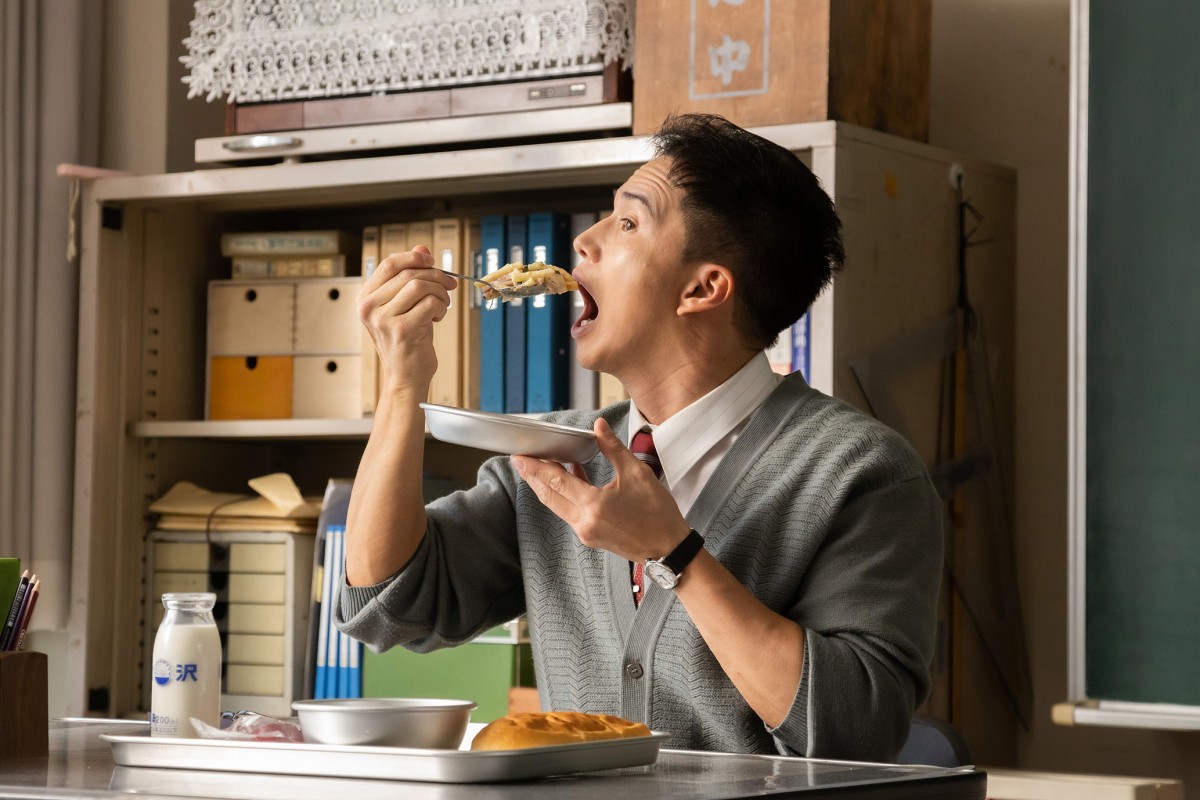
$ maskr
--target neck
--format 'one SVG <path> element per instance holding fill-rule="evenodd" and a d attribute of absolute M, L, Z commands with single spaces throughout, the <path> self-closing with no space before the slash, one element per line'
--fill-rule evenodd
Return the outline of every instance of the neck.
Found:
<path fill-rule="evenodd" d="M 744 349 L 728 349 L 717 352 L 697 348 L 682 352 L 669 359 L 655 360 L 657 364 L 646 364 L 634 374 L 621 379 L 641 415 L 650 423 L 657 425 L 721 385 L 748 363 L 759 351 Z"/>

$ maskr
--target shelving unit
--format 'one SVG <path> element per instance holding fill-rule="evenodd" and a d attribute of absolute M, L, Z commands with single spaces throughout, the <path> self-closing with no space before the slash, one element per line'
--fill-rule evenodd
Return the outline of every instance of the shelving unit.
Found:
<path fill-rule="evenodd" d="M 144 592 L 143 536 L 149 531 L 145 506 L 178 480 L 190 480 L 217 491 L 245 491 L 245 480 L 274 470 L 291 472 L 305 494 L 320 494 L 327 478 L 352 475 L 371 425 L 369 420 L 204 421 L 205 300 L 207 281 L 227 276 L 228 263 L 220 257 L 219 235 L 228 230 L 360 228 L 393 220 L 540 210 L 591 211 L 610 206 L 613 190 L 653 153 L 644 137 L 619 137 L 477 149 L 205 170 L 181 174 L 109 177 L 86 182 L 82 194 L 80 321 L 72 599 L 68 703 L 71 713 L 136 714 L 142 677 L 140 637 Z M 836 122 L 772 126 L 757 131 L 800 155 L 834 196 L 845 226 L 848 268 L 812 310 L 812 383 L 823 391 L 866 405 L 848 363 L 951 311 L 956 293 L 957 205 L 948 175 L 952 163 L 963 167 L 967 194 L 984 215 L 980 236 L 993 242 L 970 255 L 973 298 L 996 352 L 992 362 L 1001 420 L 1011 406 L 1011 316 L 1015 181 L 1013 172 L 931 147 Z M 427 465 L 468 482 L 485 453 L 429 442 Z M 923 380 L 899 392 L 921 436 L 936 424 L 936 407 Z M 918 449 L 931 457 L 928 443 L 917 440 Z"/>

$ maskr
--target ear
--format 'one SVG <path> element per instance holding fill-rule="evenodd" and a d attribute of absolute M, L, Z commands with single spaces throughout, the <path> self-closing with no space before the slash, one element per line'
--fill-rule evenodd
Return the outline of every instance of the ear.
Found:
<path fill-rule="evenodd" d="M 694 266 L 692 276 L 684 286 L 677 312 L 679 316 L 712 311 L 732 303 L 734 295 L 734 279 L 730 270 L 722 265 L 710 263 L 701 263 Z"/>

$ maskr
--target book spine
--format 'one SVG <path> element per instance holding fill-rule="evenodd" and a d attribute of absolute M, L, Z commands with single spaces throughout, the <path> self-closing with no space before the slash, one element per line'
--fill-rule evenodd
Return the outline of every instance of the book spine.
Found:
<path fill-rule="evenodd" d="M 329 666 L 329 644 L 331 637 L 332 581 L 333 573 L 333 542 L 327 531 L 324 534 L 324 546 L 323 550 L 321 595 L 319 599 L 320 609 L 320 619 L 317 642 L 315 676 L 312 695 L 314 699 L 326 699 L 331 695 L 327 694 Z"/>
<path fill-rule="evenodd" d="M 407 248 L 407 223 L 391 223 L 380 226 L 379 261 L 386 259 L 389 255 L 405 252 Z"/>
<path fill-rule="evenodd" d="M 274 255 L 325 255 L 341 253 L 347 249 L 347 240 L 344 232 L 333 230 L 318 230 L 312 231 L 255 232 L 251 233 L 226 233 L 221 236 L 221 254 L 226 257 Z"/>
<path fill-rule="evenodd" d="M 480 352 L 481 344 L 480 327 L 483 302 L 482 291 L 472 285 L 464 285 L 462 289 L 464 308 L 462 316 L 462 350 L 460 358 L 462 397 L 463 407 L 473 409 L 480 407 L 480 379 L 481 365 Z M 466 274 L 478 277 L 482 275 L 483 268 L 480 224 L 478 219 L 465 219 L 462 227 L 463 237 L 461 251 L 465 260 Z"/>
<path fill-rule="evenodd" d="M 0 557 L 0 628 L 2 628 L 3 615 L 10 607 L 16 591 L 20 583 L 21 571 L 21 562 L 19 558 Z"/>
<path fill-rule="evenodd" d="M 373 415 L 376 409 L 378 400 L 380 363 L 377 351 L 370 333 L 363 327 L 361 331 L 361 343 L 362 356 L 360 376 L 360 413 L 365 417 Z M 368 226 L 363 228 L 362 239 L 361 270 L 362 279 L 366 281 L 374 272 L 380 260 L 381 226 Z"/>
<path fill-rule="evenodd" d="M 348 698 L 362 698 L 362 677 L 361 673 L 362 643 L 356 640 L 349 639 L 348 652 Z"/>
<path fill-rule="evenodd" d="M 337 644 L 335 652 L 337 684 L 334 696 L 340 698 L 346 698 L 351 696 L 349 692 L 349 653 L 350 637 L 337 629 Z M 334 592 L 340 592 L 340 588 L 344 582 L 345 546 L 345 530 L 342 525 L 335 528 L 331 527 L 330 532 L 335 541 L 336 572 L 334 578 Z M 331 604 L 336 608 L 336 602 Z"/>
<path fill-rule="evenodd" d="M 411 221 L 407 223 L 407 234 L 405 250 L 410 251 L 419 245 L 423 245 L 432 251 L 433 247 L 433 222 L 428 220 L 421 221 Z"/>
<path fill-rule="evenodd" d="M 462 358 L 462 330 L 467 286 L 461 280 L 449 293 L 451 302 L 445 316 L 433 325 L 433 340 L 438 366 L 430 385 L 429 399 L 431 403 L 458 407 L 462 406 L 462 394 L 460 362 Z M 435 268 L 465 275 L 470 268 L 462 263 L 462 245 L 461 220 L 457 218 L 441 218 L 433 222 L 431 251 L 434 257 Z"/>
<path fill-rule="evenodd" d="M 343 277 L 346 273 L 346 256 L 342 254 L 329 256 L 257 258 L 241 256 L 232 258 L 232 278 L 236 280 L 308 278 L 323 277 Z"/>
<path fill-rule="evenodd" d="M 569 400 L 569 335 L 571 295 L 538 295 L 528 299 L 526 389 L 526 413 L 545 413 L 566 408 Z M 569 263 L 569 218 L 563 214 L 537 213 L 529 215 L 528 232 L 529 261 L 558 265 Z"/>
<path fill-rule="evenodd" d="M 518 297 L 505 302 L 505 391 L 504 412 L 509 413 L 524 413 L 526 409 L 527 331 L 528 307 L 525 299 Z M 527 219 L 525 215 L 510 215 L 507 219 L 507 243 L 508 263 L 525 263 L 527 252 Z"/>
<path fill-rule="evenodd" d="M 628 395 L 622 383 L 614 376 L 607 373 L 598 373 L 598 404 L 601 409 L 629 399 Z"/>
<path fill-rule="evenodd" d="M 480 410 L 503 413 L 505 409 L 505 395 L 506 313 L 503 305 L 495 299 L 484 304 L 481 314 Z M 489 215 L 481 219 L 482 274 L 488 274 L 504 266 L 507 253 L 505 217 L 501 215 Z"/>
<path fill-rule="evenodd" d="M 792 342 L 792 371 L 799 371 L 806 382 L 810 381 L 811 370 L 809 341 L 811 333 L 811 321 L 810 317 L 811 311 L 807 311 L 791 328 Z"/>
<path fill-rule="evenodd" d="M 598 399 L 598 374 L 580 365 L 577 357 L 575 340 L 570 336 L 568 331 L 570 376 L 569 381 L 569 407 L 577 409 L 597 409 Z M 570 215 L 570 239 L 573 247 L 574 240 L 593 226 L 599 217 L 594 213 L 587 212 Z M 584 310 L 585 302 L 581 291 L 571 292 L 571 320 L 578 318 Z M 571 270 L 582 260 L 582 255 L 573 251 Z"/>

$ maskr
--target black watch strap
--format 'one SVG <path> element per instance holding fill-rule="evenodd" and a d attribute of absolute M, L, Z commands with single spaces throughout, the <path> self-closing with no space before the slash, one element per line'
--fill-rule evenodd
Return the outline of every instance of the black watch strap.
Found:
<path fill-rule="evenodd" d="M 684 569 L 702 549 L 704 544 L 704 539 L 696 530 L 692 529 L 682 542 L 669 554 L 662 559 L 661 563 L 677 575 L 681 574 Z"/>

